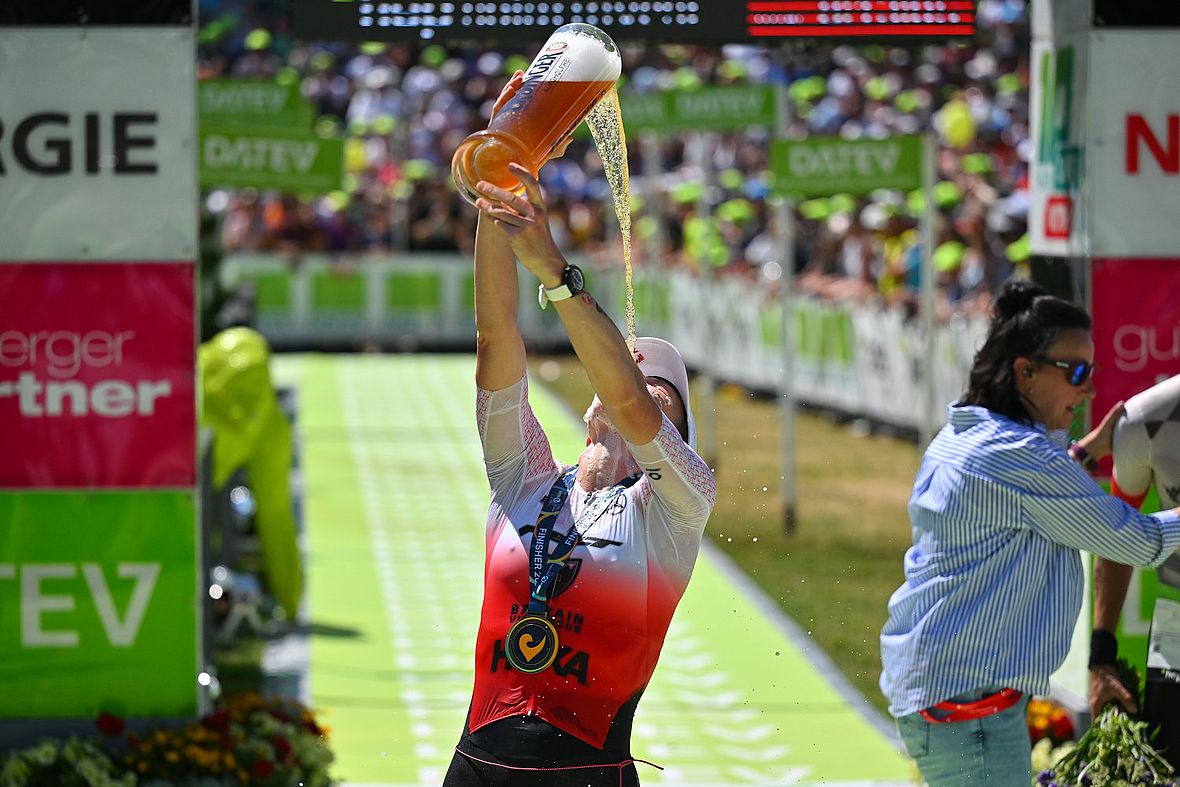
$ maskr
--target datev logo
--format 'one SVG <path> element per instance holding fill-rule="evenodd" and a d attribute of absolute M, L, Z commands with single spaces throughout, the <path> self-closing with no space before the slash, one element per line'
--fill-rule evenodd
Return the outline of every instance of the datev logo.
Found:
<path fill-rule="evenodd" d="M 50 619 L 60 624 L 60 619 L 46 618 L 44 614 L 71 611 L 86 606 L 78 603 L 81 593 L 65 594 L 62 590 L 62 580 L 77 580 L 79 569 L 107 640 L 112 646 L 126 648 L 134 646 L 162 567 L 157 563 L 119 562 L 113 573 L 119 578 L 113 582 L 99 563 L 28 563 L 24 564 L 0 563 L 0 580 L 13 580 L 18 585 L 20 596 L 20 643 L 23 648 L 77 648 L 82 644 L 79 629 L 47 627 Z M 122 615 L 118 611 L 111 585 L 133 581 L 130 598 Z M 53 585 L 45 587 L 41 584 L 46 580 L 53 581 Z M 4 589 L 6 583 L 0 582 L 0 590 Z"/>
<path fill-rule="evenodd" d="M 1148 326 L 1129 324 L 1121 326 L 1114 334 L 1113 341 L 1117 368 L 1124 372 L 1137 372 L 1142 370 L 1151 362 L 1173 366 L 1180 361 L 1180 322 L 1171 326 L 1170 332 L 1166 329 L 1160 330 L 1153 326 Z"/>

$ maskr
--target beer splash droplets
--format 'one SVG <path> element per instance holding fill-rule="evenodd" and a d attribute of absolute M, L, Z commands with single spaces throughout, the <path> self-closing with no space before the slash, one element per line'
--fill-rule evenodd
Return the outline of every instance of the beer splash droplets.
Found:
<path fill-rule="evenodd" d="M 626 143 L 617 91 L 613 86 L 588 115 L 586 121 L 597 147 L 612 192 L 615 210 L 621 230 L 625 268 L 627 345 L 630 350 L 634 350 L 636 334 L 632 277 L 631 252 L 631 226 L 629 174 Z"/>

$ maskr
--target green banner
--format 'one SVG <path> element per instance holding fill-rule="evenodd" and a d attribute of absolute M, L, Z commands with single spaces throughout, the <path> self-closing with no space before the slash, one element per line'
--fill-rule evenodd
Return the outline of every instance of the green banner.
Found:
<path fill-rule="evenodd" d="M 205 187 L 251 187 L 289 192 L 311 191 L 326 192 L 340 189 L 343 165 L 343 140 L 317 137 L 310 131 L 295 131 L 272 128 L 252 128 L 210 125 L 200 128 L 200 186 Z"/>
<path fill-rule="evenodd" d="M 620 94 L 620 110 L 625 132 L 631 134 L 647 131 L 663 132 L 672 130 L 670 115 L 665 94 Z"/>
<path fill-rule="evenodd" d="M 775 176 L 775 191 L 785 195 L 822 196 L 840 193 L 865 194 L 878 189 L 887 189 L 909 191 L 920 187 L 921 137 L 916 134 L 877 140 L 871 139 L 849 140 L 833 137 L 815 137 L 799 140 L 774 140 L 771 150 L 771 168 Z"/>
<path fill-rule="evenodd" d="M 196 508 L 192 491 L 119 493 L 0 493 L 0 520 L 5 526 L 0 545 L 0 687 L 0 718 L 89 717 L 103 711 L 132 716 L 192 716 L 197 712 L 198 624 Z"/>
<path fill-rule="evenodd" d="M 629 133 L 648 131 L 663 132 L 705 130 L 730 130 L 756 126 L 775 127 L 777 115 L 776 92 L 774 86 L 764 85 L 745 86 L 711 86 L 688 91 L 667 91 L 654 95 L 641 95 L 627 94 L 620 97 L 621 109 L 625 130 Z"/>
<path fill-rule="evenodd" d="M 310 103 L 301 95 L 298 83 L 286 84 L 256 80 L 226 79 L 201 81 L 198 85 L 199 126 L 242 125 L 257 127 L 278 127 L 301 131 L 311 129 L 314 114 Z"/>

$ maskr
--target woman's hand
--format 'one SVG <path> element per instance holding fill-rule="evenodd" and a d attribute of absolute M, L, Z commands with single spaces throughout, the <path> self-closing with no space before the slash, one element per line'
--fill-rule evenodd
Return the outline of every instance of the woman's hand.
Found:
<path fill-rule="evenodd" d="M 1078 441 L 1078 445 L 1096 460 L 1104 458 L 1112 453 L 1113 431 L 1125 409 L 1123 401 L 1118 401 L 1107 413 L 1097 427 L 1092 430 Z"/>
<path fill-rule="evenodd" d="M 510 163 L 507 170 L 524 184 L 525 192 L 520 194 L 500 188 L 486 181 L 481 181 L 475 186 L 479 196 L 475 206 L 490 218 L 496 227 L 503 231 L 521 264 L 547 286 L 557 286 L 565 263 L 552 237 L 545 206 L 539 183 L 528 169 L 517 163 Z"/>

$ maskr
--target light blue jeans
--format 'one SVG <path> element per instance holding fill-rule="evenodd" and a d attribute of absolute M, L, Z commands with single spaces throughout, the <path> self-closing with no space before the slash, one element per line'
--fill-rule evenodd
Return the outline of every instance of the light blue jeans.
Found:
<path fill-rule="evenodd" d="M 918 713 L 896 719 L 898 731 L 910 756 L 914 759 L 929 787 L 1028 787 L 1031 782 L 1031 746 L 1027 725 L 1027 706 L 1029 698 L 1025 696 L 1013 706 L 995 714 L 971 721 L 934 723 L 928 722 Z M 949 698 L 953 702 L 972 702 L 997 690 L 985 689 Z"/>

